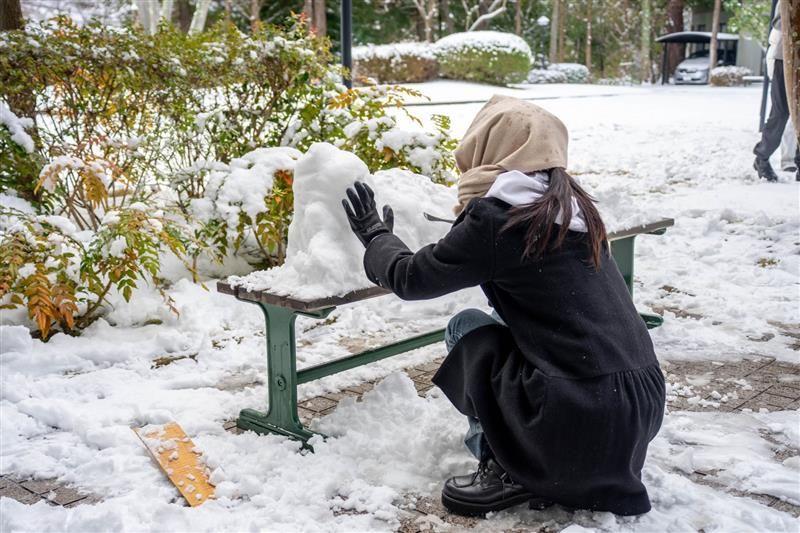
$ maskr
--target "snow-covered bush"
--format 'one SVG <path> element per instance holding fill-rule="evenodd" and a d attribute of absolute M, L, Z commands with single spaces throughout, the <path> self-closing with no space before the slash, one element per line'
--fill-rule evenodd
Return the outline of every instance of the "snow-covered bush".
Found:
<path fill-rule="evenodd" d="M 159 287 L 159 265 L 166 255 L 176 255 L 186 265 L 186 275 L 199 279 L 198 265 L 223 264 L 229 258 L 259 266 L 279 265 L 285 256 L 287 227 L 292 215 L 292 165 L 286 163 L 316 141 L 331 141 L 365 161 L 372 171 L 396 167 L 422 173 L 439 182 L 450 180 L 455 166 L 447 121 L 438 117 L 429 132 L 402 129 L 389 111 L 403 111 L 403 98 L 420 93 L 395 87 L 345 88 L 327 40 L 308 32 L 301 17 L 288 29 L 265 27 L 248 36 L 225 24 L 190 36 L 166 24 L 153 36 L 133 28 L 110 28 L 94 22 L 80 27 L 63 18 L 0 34 L 0 193 L 32 203 L 30 214 L 9 213 L 7 229 L 0 232 L 6 256 L 0 275 L 0 304 L 26 307 L 45 338 L 52 329 L 80 329 L 109 307 L 108 290 L 129 298 L 142 280 Z M 48 249 L 51 229 L 39 217 L 70 222 L 72 230 L 62 236 L 78 248 L 69 255 L 80 265 L 77 278 L 68 276 L 75 266 Z"/>
<path fill-rule="evenodd" d="M 371 78 L 380 83 L 405 83 L 422 82 L 435 78 L 438 74 L 438 62 L 432 46 L 426 43 L 412 42 L 381 45 L 358 46 L 353 49 L 353 79 Z"/>
<path fill-rule="evenodd" d="M 0 101 L 0 190 L 11 189 L 17 190 L 20 194 L 31 200 L 35 197 L 34 189 L 41 165 L 41 159 L 35 149 L 35 144 L 29 133 L 35 127 L 32 119 L 19 117 L 11 111 L 6 103 Z"/>
<path fill-rule="evenodd" d="M 127 302 L 140 280 L 158 286 L 161 263 L 160 251 L 165 248 L 181 256 L 185 248 L 171 222 L 161 213 L 142 204 L 121 210 L 107 212 L 97 232 L 81 231 L 67 218 L 53 215 L 39 215 L 8 208 L 0 208 L 0 309 L 26 308 L 28 317 L 44 340 L 55 330 L 69 332 L 79 330 L 93 322 L 106 309 L 111 291 L 118 291 Z M 162 290 L 166 303 L 171 307 L 171 301 Z"/>
<path fill-rule="evenodd" d="M 747 67 L 739 66 L 719 66 L 711 70 L 709 83 L 714 86 L 739 86 L 744 85 L 744 77 L 753 74 Z"/>
<path fill-rule="evenodd" d="M 582 64 L 574 63 L 553 63 L 548 66 L 548 70 L 564 73 L 568 83 L 588 83 L 590 73 L 588 68 Z"/>
<path fill-rule="evenodd" d="M 208 164 L 175 180 L 174 185 L 178 193 L 178 201 L 188 220 L 195 221 L 196 241 L 205 243 L 215 256 L 221 260 L 230 251 L 241 255 L 254 264 L 264 267 L 282 263 L 285 257 L 286 234 L 292 213 L 293 201 L 292 188 L 294 163 L 301 153 L 290 147 L 259 148 L 227 163 Z M 204 249 L 197 248 L 192 250 L 194 257 Z"/>
<path fill-rule="evenodd" d="M 403 97 L 408 96 L 421 96 L 420 92 L 400 87 L 373 86 L 342 92 L 323 105 L 311 124 L 304 123 L 303 116 L 291 125 L 283 143 L 304 150 L 315 142 L 330 142 L 343 149 L 353 152 L 373 171 L 392 168 L 404 168 L 429 177 L 435 182 L 444 183 L 452 180 L 455 163 L 452 153 L 457 143 L 449 134 L 450 122 L 446 116 L 433 115 L 433 130 L 418 128 L 412 130 L 399 125 L 397 119 L 388 113 L 387 109 L 396 108 L 418 125 L 422 123 L 403 107 Z"/>
<path fill-rule="evenodd" d="M 531 68 L 532 57 L 530 47 L 523 39 L 513 34 L 493 31 L 475 31 L 453 34 L 436 41 L 436 54 L 439 61 L 441 75 L 446 78 L 484 82 L 498 84 L 519 83 L 525 80 Z"/>
<path fill-rule="evenodd" d="M 533 69 L 528 73 L 527 83 L 534 84 L 563 83 L 568 83 L 567 75 L 564 73 L 559 71 L 546 69 Z"/>

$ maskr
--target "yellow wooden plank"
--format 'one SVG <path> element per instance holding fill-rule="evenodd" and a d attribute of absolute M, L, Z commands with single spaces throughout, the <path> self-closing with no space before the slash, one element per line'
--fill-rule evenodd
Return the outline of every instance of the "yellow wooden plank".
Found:
<path fill-rule="evenodd" d="M 202 451 L 197 448 L 178 424 L 173 422 L 158 426 L 147 426 L 143 428 L 133 428 L 151 455 L 156 461 L 172 483 L 191 506 L 197 506 L 214 497 L 214 487 L 209 481 L 210 472 L 201 460 Z"/>

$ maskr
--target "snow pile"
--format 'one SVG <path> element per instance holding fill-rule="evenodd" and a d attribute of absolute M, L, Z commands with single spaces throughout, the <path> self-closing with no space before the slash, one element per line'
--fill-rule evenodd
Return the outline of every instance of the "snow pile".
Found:
<path fill-rule="evenodd" d="M 511 33 L 492 31 L 471 31 L 451 34 L 435 42 L 437 54 L 445 54 L 456 53 L 468 49 L 478 49 L 491 52 L 499 51 L 520 53 L 531 57 L 531 49 L 525 40 L 518 36 Z"/>
<path fill-rule="evenodd" d="M 371 176 L 366 165 L 354 154 L 340 150 L 329 143 L 316 143 L 296 162 L 294 180 L 294 216 L 289 228 L 287 254 L 284 265 L 264 271 L 255 272 L 247 276 L 229 278 L 231 284 L 251 290 L 268 290 L 273 293 L 308 299 L 344 294 L 351 291 L 372 286 L 364 274 L 362 262 L 364 248 L 352 232 L 341 203 L 347 189 L 356 181 L 366 182 L 374 189 L 379 210 L 386 204 L 392 205 L 395 215 L 395 232 L 412 250 L 440 239 L 450 229 L 447 224 L 425 221 L 423 212 L 446 215 L 455 201 L 455 191 L 432 182 L 426 177 L 397 169 L 381 171 Z"/>
<path fill-rule="evenodd" d="M 20 146 L 28 153 L 34 152 L 34 144 L 33 140 L 25 130 L 33 127 L 34 123 L 32 119 L 23 117 L 18 117 L 13 113 L 5 102 L 0 101 L 0 126 L 4 126 L 9 132 L 11 136 L 11 140 Z"/>
<path fill-rule="evenodd" d="M 436 56 L 432 45 L 428 43 L 418 42 L 401 42 L 397 43 L 378 45 L 372 44 L 354 47 L 352 53 L 353 61 L 361 61 L 374 58 L 393 61 L 398 60 L 410 56 L 424 59 L 435 60 Z"/>

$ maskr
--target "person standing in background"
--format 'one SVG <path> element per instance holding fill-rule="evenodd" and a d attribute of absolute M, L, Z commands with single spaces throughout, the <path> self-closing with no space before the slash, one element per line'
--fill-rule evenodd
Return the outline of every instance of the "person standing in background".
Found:
<path fill-rule="evenodd" d="M 780 165 L 783 170 L 789 172 L 797 172 L 799 167 L 797 159 L 797 152 L 798 148 L 797 139 L 797 134 L 790 119 L 785 128 L 781 143 L 780 150 L 781 156 Z M 798 174 L 797 180 L 800 181 L 800 174 Z"/>
<path fill-rule="evenodd" d="M 769 116 L 762 130 L 761 139 L 754 148 L 755 159 L 754 168 L 757 172 L 759 177 L 771 182 L 777 182 L 778 178 L 769 161 L 770 156 L 777 150 L 787 128 L 787 124 L 790 114 L 785 85 L 783 62 L 783 51 L 779 0 L 769 37 L 769 45 L 767 53 L 767 65 L 770 78 L 771 107 Z M 795 142 L 794 157 L 796 179 L 800 182 L 800 149 Z"/>

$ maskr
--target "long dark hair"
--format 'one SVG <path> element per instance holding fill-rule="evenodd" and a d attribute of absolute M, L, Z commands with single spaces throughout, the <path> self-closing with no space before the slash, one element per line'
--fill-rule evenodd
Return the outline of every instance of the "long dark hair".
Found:
<path fill-rule="evenodd" d="M 519 226 L 526 227 L 524 257 L 536 259 L 541 257 L 549 250 L 559 249 L 567 236 L 570 221 L 572 217 L 572 205 L 571 198 L 575 198 L 587 226 L 588 247 L 591 253 L 591 262 L 596 269 L 600 268 L 602 252 L 607 240 L 606 228 L 594 204 L 595 200 L 561 167 L 549 169 L 549 187 L 541 197 L 532 203 L 515 207 L 510 212 L 510 218 L 504 226 L 503 231 Z M 558 227 L 556 239 L 552 240 L 556 220 L 559 212 L 562 212 L 562 222 Z"/>

